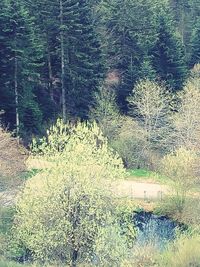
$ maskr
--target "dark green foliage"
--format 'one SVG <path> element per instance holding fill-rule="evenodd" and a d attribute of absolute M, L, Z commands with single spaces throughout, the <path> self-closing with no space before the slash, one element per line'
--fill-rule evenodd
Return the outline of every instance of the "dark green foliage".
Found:
<path fill-rule="evenodd" d="M 126 100 L 138 80 L 144 79 L 155 80 L 162 79 L 174 91 L 181 89 L 187 75 L 186 61 L 192 66 L 199 61 L 200 54 L 199 49 L 200 28 L 198 20 L 200 13 L 200 0 L 173 0 L 167 1 L 153 0 L 99 0 L 95 1 L 87 0 L 15 0 L 1 0 L 0 5 L 0 109 L 6 111 L 0 119 L 5 125 L 23 136 L 41 133 L 43 126 L 54 120 L 62 113 L 68 120 L 87 119 L 90 106 L 94 105 L 94 94 L 101 87 L 103 80 L 113 73 L 117 74 L 117 81 L 109 83 L 108 87 L 116 90 L 117 102 L 121 111 L 125 114 L 128 110 Z M 63 10 L 61 17 L 61 5 Z"/>
<path fill-rule="evenodd" d="M 104 74 L 104 69 L 102 65 L 102 58 L 101 54 L 100 43 L 92 25 L 92 7 L 90 2 L 73 0 L 69 1 L 63 1 L 63 25 L 60 24 L 60 2 L 48 0 L 43 1 L 3 0 L 0 4 L 1 6 L 0 13 L 0 39 L 1 43 L 0 60 L 0 70 L 1 74 L 0 81 L 0 109 L 5 111 L 3 122 L 10 125 L 11 130 L 16 127 L 16 120 L 17 107 L 19 113 L 20 133 L 40 133 L 42 121 L 46 121 L 54 119 L 60 109 L 61 87 L 61 51 L 60 32 L 63 31 L 64 38 L 65 66 L 65 82 L 67 113 L 72 117 L 86 118 L 88 113 L 88 108 L 93 99 L 93 93 L 97 88 Z M 16 94 L 17 88 L 18 104 L 15 98 Z"/>
<path fill-rule="evenodd" d="M 118 0 L 116 1 L 111 1 L 108 6 L 104 5 L 107 12 L 107 19 L 105 22 L 104 21 L 108 38 L 108 55 L 109 61 L 108 63 L 111 69 L 116 69 L 119 71 L 121 80 L 117 89 L 118 97 L 118 102 L 122 110 L 126 112 L 127 110 L 127 105 L 126 98 L 130 93 L 136 81 L 145 76 L 150 67 L 151 70 L 148 76 L 152 76 L 153 71 L 148 53 L 154 42 L 156 37 L 156 17 L 157 15 L 155 11 L 159 9 L 159 6 L 156 1 L 150 1 L 138 0 L 140 1 L 132 0 Z"/>
<path fill-rule="evenodd" d="M 73 117 L 87 118 L 89 105 L 91 105 L 93 93 L 97 90 L 97 87 L 103 76 L 103 67 L 101 63 L 101 54 L 99 41 L 92 27 L 92 19 L 90 7 L 87 0 L 83 0 L 79 1 L 64 1 L 64 28 L 66 60 L 66 98 L 68 113 Z"/>
<path fill-rule="evenodd" d="M 185 47 L 186 57 L 189 63 L 190 63 L 191 51 L 191 43 L 190 43 L 193 31 L 200 15 L 200 0 L 169 0 L 169 2 L 171 9 L 171 13 L 173 17 L 173 23 L 176 29 L 176 30 L 180 36 L 181 40 Z"/>
<path fill-rule="evenodd" d="M 153 67 L 152 58 L 147 56 L 145 57 L 144 57 L 140 67 L 139 74 L 139 78 L 142 80 L 148 79 L 153 81 L 154 80 L 158 77 L 157 76 L 155 69 Z"/>
<path fill-rule="evenodd" d="M 1 89 L 3 98 L 0 98 L 0 109 L 5 110 L 5 122 L 9 122 L 11 129 L 16 125 L 15 111 L 16 105 L 18 105 L 20 127 L 22 130 L 22 125 L 26 125 L 26 131 L 30 131 L 32 129 L 36 130 L 40 125 L 39 117 L 42 117 L 41 112 L 35 113 L 35 107 L 38 105 L 34 98 L 34 85 L 38 77 L 38 68 L 40 64 L 40 54 L 42 49 L 36 36 L 34 30 L 35 25 L 34 25 L 31 17 L 20 1 L 7 1 L 5 0 L 1 3 L 2 7 L 1 11 L 4 17 L 2 17 L 3 21 L 1 32 L 1 38 L 3 47 L 5 47 L 1 54 L 2 68 L 2 73 Z M 25 124 L 27 119 L 25 114 L 25 110 L 33 115 L 29 117 L 29 124 Z M 14 101 L 16 93 L 14 89 L 16 85 L 18 98 L 18 104 Z M 32 124 L 33 121 L 38 122 Z"/>
<path fill-rule="evenodd" d="M 83 1 L 72 0 L 68 1 L 62 1 L 63 11 L 63 23 L 61 26 L 60 15 L 60 2 L 56 1 L 53 3 L 49 0 L 43 1 L 34 1 L 34 3 L 29 3 L 33 14 L 35 14 L 35 8 L 38 12 L 35 16 L 39 22 L 41 37 L 44 43 L 46 49 L 44 54 L 45 64 L 42 70 L 42 76 L 51 97 L 52 102 L 58 106 L 60 105 L 61 87 L 61 38 L 60 33 L 62 32 L 64 38 L 63 42 L 64 50 L 65 75 L 64 79 L 66 95 L 65 94 L 67 112 L 70 117 L 74 117 L 87 118 L 88 108 L 92 100 L 92 96 L 103 76 L 104 71 L 103 70 L 100 45 L 98 38 L 92 26 L 92 12 L 90 2 L 85 0 Z"/>
<path fill-rule="evenodd" d="M 170 88 L 174 91 L 181 89 L 184 81 L 185 81 L 187 71 L 186 66 L 184 51 L 184 47 L 183 47 L 179 38 L 175 35 L 173 26 L 169 16 L 164 12 L 159 16 L 158 21 L 158 35 L 157 40 L 152 50 L 153 58 L 153 65 L 159 77 L 167 83 Z"/>
<path fill-rule="evenodd" d="M 191 52 L 190 65 L 192 68 L 195 64 L 200 63 L 200 18 L 196 24 L 195 29 L 194 29 L 192 38 L 191 43 Z"/>
<path fill-rule="evenodd" d="M 9 77 L 10 73 L 12 70 L 11 66 L 10 57 L 11 52 L 9 46 L 9 28 L 8 30 L 9 22 L 9 10 L 5 2 L 6 1 L 1 1 L 0 4 L 0 46 L 1 44 L 0 53 L 0 106 L 0 110 L 4 110 L 5 112 L 4 117 L 5 121 L 9 121 L 11 124 L 15 123 L 14 114 L 15 114 L 14 105 L 14 94 L 12 89 L 10 85 L 10 81 Z"/>

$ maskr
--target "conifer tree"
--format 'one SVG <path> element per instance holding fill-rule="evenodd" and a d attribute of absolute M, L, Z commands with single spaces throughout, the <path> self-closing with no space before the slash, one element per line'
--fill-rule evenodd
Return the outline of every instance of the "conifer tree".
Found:
<path fill-rule="evenodd" d="M 176 27 L 180 35 L 182 43 L 183 44 L 186 46 L 190 36 L 190 30 L 191 14 L 192 4 L 193 0 L 192 1 L 188 0 L 171 0 L 169 1 L 169 5 L 171 8 L 171 12 L 174 18 L 174 24 Z"/>
<path fill-rule="evenodd" d="M 87 0 L 77 1 L 72 0 L 70 1 L 64 1 L 63 6 L 63 19 L 64 49 L 65 57 L 64 55 L 66 79 L 65 82 L 67 112 L 68 112 L 70 116 L 83 118 L 87 117 L 93 94 L 96 90 L 99 83 L 104 73 L 102 63 L 100 45 L 96 34 L 92 26 L 92 21 L 91 8 L 89 3 Z"/>
<path fill-rule="evenodd" d="M 54 119 L 60 110 L 60 64 L 60 56 L 58 51 L 60 46 L 60 36 L 59 34 L 60 30 L 59 5 L 59 1 L 45 0 L 42 1 L 38 0 L 30 1 L 32 0 L 22 0 L 24 4 L 29 11 L 36 27 L 37 31 L 37 36 L 39 36 L 40 45 L 44 46 L 43 47 L 42 60 L 43 63 L 40 67 L 39 73 L 40 71 L 39 83 L 35 89 L 35 94 L 37 98 L 40 105 L 40 108 L 43 114 L 43 120 L 48 121 Z"/>
<path fill-rule="evenodd" d="M 34 96 L 34 86 L 38 78 L 37 66 L 39 65 L 41 48 L 34 31 L 34 26 L 28 12 L 24 7 L 20 0 L 16 1 L 10 0 L 8 1 L 4 1 L 3 12 L 7 21 L 4 24 L 1 32 L 3 37 L 2 42 L 6 48 L 5 50 L 6 54 L 2 55 L 2 59 L 5 69 L 5 81 L 2 85 L 2 89 L 4 94 L 10 97 L 8 101 L 12 107 L 12 113 L 9 114 L 9 105 L 7 108 L 0 100 L 0 108 L 5 109 L 8 120 L 16 130 L 16 134 L 19 135 L 19 132 L 25 127 L 27 131 L 35 131 L 39 126 L 42 114 L 41 113 L 37 102 Z"/>
<path fill-rule="evenodd" d="M 152 61 L 152 57 L 148 56 L 144 56 L 143 60 L 140 67 L 139 76 L 141 80 L 149 79 L 151 81 L 156 80 L 157 76 L 155 69 L 153 67 Z"/>
<path fill-rule="evenodd" d="M 200 19 L 199 19 L 193 32 L 193 34 L 191 42 L 191 53 L 190 64 L 192 68 L 195 64 L 200 63 Z"/>
<path fill-rule="evenodd" d="M 104 73 L 102 65 L 102 61 L 100 45 L 98 38 L 94 30 L 92 22 L 92 7 L 90 1 L 71 0 L 69 1 L 63 0 L 57 1 L 45 0 L 44 2 L 36 1 L 30 4 L 33 15 L 36 9 L 39 15 L 35 15 L 39 21 L 41 34 L 45 47 L 45 64 L 43 72 L 47 73 L 44 81 L 48 81 L 48 87 L 52 101 L 56 101 L 54 86 L 56 80 L 60 81 L 60 91 L 59 96 L 61 100 L 61 108 L 64 121 L 68 117 L 79 117 L 83 118 L 87 117 L 93 94 L 97 87 Z"/>
<path fill-rule="evenodd" d="M 37 24 L 38 29 L 38 33 L 40 37 L 40 41 L 44 47 L 43 55 L 43 59 L 45 63 L 42 69 L 41 68 L 42 74 L 42 78 L 45 82 L 45 86 L 48 88 L 49 94 L 52 100 L 55 101 L 54 83 L 55 79 L 58 78 L 56 71 L 59 67 L 58 57 L 56 53 L 56 49 L 58 48 L 59 44 L 59 38 L 58 40 L 59 32 L 59 1 L 43 0 L 44 1 L 36 0 L 35 1 L 25 0 L 25 4 L 32 16 L 34 20 L 35 24 Z"/>
<path fill-rule="evenodd" d="M 2 115 L 2 123 L 8 122 L 12 125 L 15 124 L 15 110 L 14 105 L 15 107 L 14 94 L 14 90 L 11 89 L 9 78 L 9 74 L 11 71 L 11 65 L 9 60 L 10 56 L 9 42 L 7 28 L 9 24 L 9 11 L 5 0 L 4 0 L 0 2 L 0 42 L 1 46 L 0 53 L 0 110 L 3 110 L 4 112 Z"/>
<path fill-rule="evenodd" d="M 186 77 L 186 64 L 184 50 L 183 46 L 179 38 L 175 35 L 171 20 L 165 11 L 159 15 L 158 21 L 158 34 L 157 41 L 154 46 L 152 51 L 153 57 L 153 65 L 156 71 L 160 78 L 166 82 L 171 89 L 175 91 L 181 88 Z"/>
<path fill-rule="evenodd" d="M 157 2 L 138 0 L 140 1 L 127 0 L 123 1 L 121 0 L 112 1 L 107 8 L 109 11 L 106 25 L 107 29 L 107 35 L 109 36 L 108 47 L 109 61 L 110 68 L 118 69 L 121 75 L 121 82 L 118 88 L 118 102 L 122 111 L 127 111 L 127 103 L 126 98 L 130 93 L 136 81 L 140 79 L 140 74 L 142 67 L 143 61 L 155 40 L 156 34 L 156 27 L 155 22 L 157 6 Z"/>

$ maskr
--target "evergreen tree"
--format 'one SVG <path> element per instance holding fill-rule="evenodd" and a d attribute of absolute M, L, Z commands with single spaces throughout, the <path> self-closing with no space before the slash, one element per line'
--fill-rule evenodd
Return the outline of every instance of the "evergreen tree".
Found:
<path fill-rule="evenodd" d="M 175 24 L 174 22 L 174 24 L 178 31 L 180 35 L 182 43 L 186 46 L 187 46 L 187 42 L 189 41 L 190 34 L 191 10 L 192 6 L 190 0 L 170 0 L 171 13 L 173 14 Z"/>
<path fill-rule="evenodd" d="M 158 35 L 157 40 L 154 46 L 152 51 L 153 59 L 153 65 L 158 74 L 160 78 L 166 82 L 171 89 L 175 91 L 181 88 L 186 77 L 186 72 L 187 72 L 185 59 L 184 48 L 179 38 L 175 35 L 171 20 L 165 11 L 164 13 L 161 13 L 158 19 Z"/>
<path fill-rule="evenodd" d="M 66 101 L 67 111 L 69 115 L 75 117 L 86 118 L 88 114 L 90 105 L 93 98 L 93 94 L 96 90 L 104 72 L 102 64 L 100 45 L 97 36 L 94 31 L 92 24 L 91 6 L 87 0 L 75 1 L 65 1 L 63 4 L 63 20 L 64 50 L 65 74 L 66 72 L 65 79 Z"/>
<path fill-rule="evenodd" d="M 0 110 L 4 110 L 4 113 L 2 115 L 2 123 L 6 123 L 7 125 L 8 121 L 11 125 L 14 125 L 16 121 L 15 118 L 15 108 L 14 91 L 10 84 L 11 63 L 9 59 L 10 57 L 10 50 L 8 42 L 9 42 L 8 33 L 7 27 L 9 26 L 9 10 L 5 0 L 0 2 L 0 43 L 1 47 L 0 52 Z"/>
<path fill-rule="evenodd" d="M 152 81 L 156 80 L 157 76 L 155 69 L 153 68 L 152 57 L 148 56 L 144 56 L 143 60 L 141 64 L 139 74 L 140 80 L 144 80 L 147 79 L 151 81 Z"/>
<path fill-rule="evenodd" d="M 193 23 L 193 25 L 196 23 L 199 18 L 200 14 L 200 0 L 188 0 L 189 5 L 190 3 L 191 9 L 191 23 Z"/>
<path fill-rule="evenodd" d="M 200 63 L 200 19 L 199 19 L 193 32 L 193 34 L 191 42 L 191 51 L 190 66 L 193 67 L 196 63 Z"/>
<path fill-rule="evenodd" d="M 0 109 L 5 109 L 6 118 L 16 130 L 16 134 L 18 135 L 21 129 L 25 128 L 27 131 L 34 132 L 39 128 L 42 115 L 39 109 L 38 104 L 34 96 L 34 86 L 37 81 L 38 77 L 37 67 L 39 66 L 41 48 L 34 31 L 34 24 L 32 23 L 32 19 L 20 0 L 16 1 L 10 0 L 4 2 L 3 10 L 2 11 L 5 15 L 6 21 L 3 26 L 1 31 L 2 43 L 6 48 L 5 50 L 6 54 L 1 55 L 3 63 L 5 80 L 2 84 L 1 89 L 3 93 L 2 94 L 10 98 L 7 103 L 10 103 L 7 108 L 0 99 Z M 11 114 L 9 105 L 12 107 Z"/>
<path fill-rule="evenodd" d="M 105 4 L 105 7 L 107 11 L 106 34 L 109 38 L 108 43 L 109 66 L 113 69 L 118 69 L 121 75 L 121 82 L 118 88 L 118 102 L 122 110 L 126 112 L 127 110 L 127 103 L 126 98 L 130 93 L 136 81 L 139 80 L 143 62 L 150 49 L 155 41 L 156 35 L 156 19 L 157 1 L 147 1 L 141 0 L 137 1 L 129 0 L 121 1 L 123 0 L 111 1 L 108 8 Z M 107 3 L 106 0 L 103 2 Z"/>
<path fill-rule="evenodd" d="M 64 120 L 68 117 L 79 117 L 83 118 L 87 117 L 89 105 L 91 104 L 93 93 L 96 89 L 103 75 L 103 71 L 100 44 L 92 23 L 92 6 L 90 1 L 86 1 L 72 0 L 68 1 L 64 0 L 56 1 L 46 0 L 42 2 L 37 0 L 32 3 L 29 2 L 33 14 L 38 10 L 37 20 L 38 20 L 42 38 L 45 46 L 45 64 L 43 70 L 43 76 L 52 100 L 57 104 L 61 103 L 61 107 Z M 60 86 L 60 92 L 55 88 Z"/>
<path fill-rule="evenodd" d="M 191 50 L 190 42 L 192 35 L 192 33 L 200 15 L 200 0 L 170 0 L 169 3 L 171 8 L 171 12 L 173 16 L 174 21 L 174 25 L 176 28 L 179 34 L 180 34 L 181 40 L 185 47 L 186 57 L 187 55 L 187 60 L 190 60 L 190 48 Z"/>
<path fill-rule="evenodd" d="M 40 104 L 41 112 L 42 110 L 44 120 L 48 120 L 54 118 L 59 111 L 60 97 L 59 78 L 60 80 L 60 63 L 59 54 L 57 51 L 60 45 L 59 36 L 59 28 L 60 24 L 59 17 L 59 1 L 43 0 L 44 1 L 36 0 L 33 1 L 27 0 L 23 2 L 33 18 L 35 25 L 37 25 L 37 30 L 40 42 L 44 47 L 42 57 L 43 64 L 40 68 L 40 82 L 37 86 L 35 92 L 36 95 Z"/>
<path fill-rule="evenodd" d="M 153 81 L 160 77 L 174 90 L 181 89 L 187 73 L 185 63 L 185 51 L 186 51 L 186 58 L 191 65 L 199 61 L 199 24 L 198 20 L 200 0 L 167 0 L 163 1 L 157 0 L 82 0 L 33 0 L 1 0 L 0 6 L 0 109 L 5 111 L 2 117 L 2 122 L 16 130 L 17 134 L 21 132 L 38 133 L 42 123 L 55 119 L 58 114 L 62 112 L 64 120 L 72 118 L 88 118 L 89 108 L 95 101 L 95 94 L 104 76 L 106 69 L 110 73 L 118 73 L 118 82 L 115 86 L 117 102 L 121 110 L 126 113 L 128 109 L 127 104 L 127 97 L 138 80 L 146 78 Z M 169 16 L 168 12 L 175 16 L 173 20 Z M 192 45 L 191 56 L 189 52 L 189 45 Z M 177 31 L 182 39 L 178 38 Z M 181 17 L 176 19 L 178 13 Z M 187 45 L 186 50 L 183 43 Z"/>

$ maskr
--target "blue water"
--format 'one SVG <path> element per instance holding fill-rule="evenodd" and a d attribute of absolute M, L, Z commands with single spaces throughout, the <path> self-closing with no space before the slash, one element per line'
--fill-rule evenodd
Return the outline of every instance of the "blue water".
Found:
<path fill-rule="evenodd" d="M 134 219 L 134 223 L 136 227 L 137 231 L 137 234 L 136 241 L 135 245 L 139 246 L 152 245 L 156 247 L 161 250 L 163 249 L 168 242 L 173 240 L 174 238 L 175 240 L 177 230 L 181 227 L 175 222 L 166 217 L 162 216 L 158 216 L 148 212 L 140 212 L 135 214 Z"/>

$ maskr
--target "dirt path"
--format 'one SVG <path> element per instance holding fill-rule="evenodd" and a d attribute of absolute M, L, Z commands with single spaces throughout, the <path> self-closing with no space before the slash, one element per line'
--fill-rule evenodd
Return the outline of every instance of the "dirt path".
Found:
<path fill-rule="evenodd" d="M 168 186 L 150 182 L 142 182 L 126 180 L 122 180 L 113 185 L 113 187 L 118 196 L 123 197 L 130 197 L 134 199 L 140 199 L 149 200 L 153 199 L 154 200 L 158 199 L 159 200 L 163 198 L 166 194 L 169 194 L 169 188 Z M 16 192 L 0 192 L 0 204 L 4 206 L 8 206 L 8 205 L 12 204 L 16 196 Z"/>
<path fill-rule="evenodd" d="M 124 181 L 118 182 L 116 185 L 116 191 L 117 195 L 126 197 L 125 196 L 137 199 L 161 199 L 165 196 L 163 195 L 169 194 L 169 188 L 168 186 L 155 183 L 144 182 L 130 181 L 126 180 Z"/>

